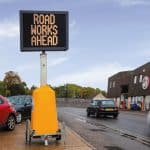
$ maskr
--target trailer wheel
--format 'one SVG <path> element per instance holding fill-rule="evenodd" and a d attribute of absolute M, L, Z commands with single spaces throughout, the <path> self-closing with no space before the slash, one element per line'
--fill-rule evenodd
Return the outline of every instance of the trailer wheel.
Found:
<path fill-rule="evenodd" d="M 57 135 L 56 140 L 56 141 L 60 141 L 61 139 L 61 135 Z"/>

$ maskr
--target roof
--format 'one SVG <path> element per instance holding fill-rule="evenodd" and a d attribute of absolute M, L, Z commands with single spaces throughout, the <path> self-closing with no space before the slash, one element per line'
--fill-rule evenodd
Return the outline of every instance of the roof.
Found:
<path fill-rule="evenodd" d="M 134 71 L 138 70 L 147 66 L 150 66 L 150 62 L 145 63 L 144 65 L 137 67 Z"/>
<path fill-rule="evenodd" d="M 120 72 L 119 72 L 109 77 L 109 79 L 114 78 L 116 76 L 125 75 L 123 74 L 129 75 L 134 71 L 122 71 Z"/>
<path fill-rule="evenodd" d="M 133 73 L 134 71 L 138 70 L 147 66 L 150 66 L 150 62 L 149 62 L 145 63 L 145 64 L 140 66 L 133 70 L 123 71 L 117 73 L 109 77 L 109 79 L 113 78 L 115 76 L 119 76 L 123 74 L 129 75 Z"/>

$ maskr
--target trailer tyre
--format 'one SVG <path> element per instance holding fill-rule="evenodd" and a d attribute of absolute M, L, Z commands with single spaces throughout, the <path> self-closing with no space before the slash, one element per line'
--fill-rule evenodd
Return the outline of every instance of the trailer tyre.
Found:
<path fill-rule="evenodd" d="M 60 141 L 61 139 L 61 135 L 57 135 L 56 140 L 56 141 Z"/>

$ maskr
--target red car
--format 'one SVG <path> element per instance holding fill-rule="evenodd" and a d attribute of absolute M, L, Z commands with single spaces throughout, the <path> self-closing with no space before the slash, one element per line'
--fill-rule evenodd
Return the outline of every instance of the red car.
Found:
<path fill-rule="evenodd" d="M 8 130 L 13 130 L 15 128 L 16 120 L 16 114 L 17 116 L 15 109 L 11 103 L 7 100 L 8 99 L 0 95 L 0 127 L 2 126 L 6 126 Z"/>

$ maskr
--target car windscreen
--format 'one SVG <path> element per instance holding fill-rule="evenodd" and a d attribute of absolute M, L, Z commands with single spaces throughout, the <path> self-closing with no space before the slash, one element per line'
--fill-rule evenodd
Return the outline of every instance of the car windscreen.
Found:
<path fill-rule="evenodd" d="M 8 98 L 11 103 L 15 105 L 21 105 L 22 103 L 22 99 L 21 101 L 20 97 L 16 96 L 12 96 L 14 97 L 10 97 Z"/>
<path fill-rule="evenodd" d="M 26 103 L 27 104 L 31 104 L 32 102 L 31 96 L 11 96 L 13 97 L 8 97 L 9 101 L 14 105 L 24 105 Z"/>
<path fill-rule="evenodd" d="M 115 106 L 115 104 L 113 100 L 103 100 L 102 102 L 101 100 L 101 105 L 104 106 Z"/>

